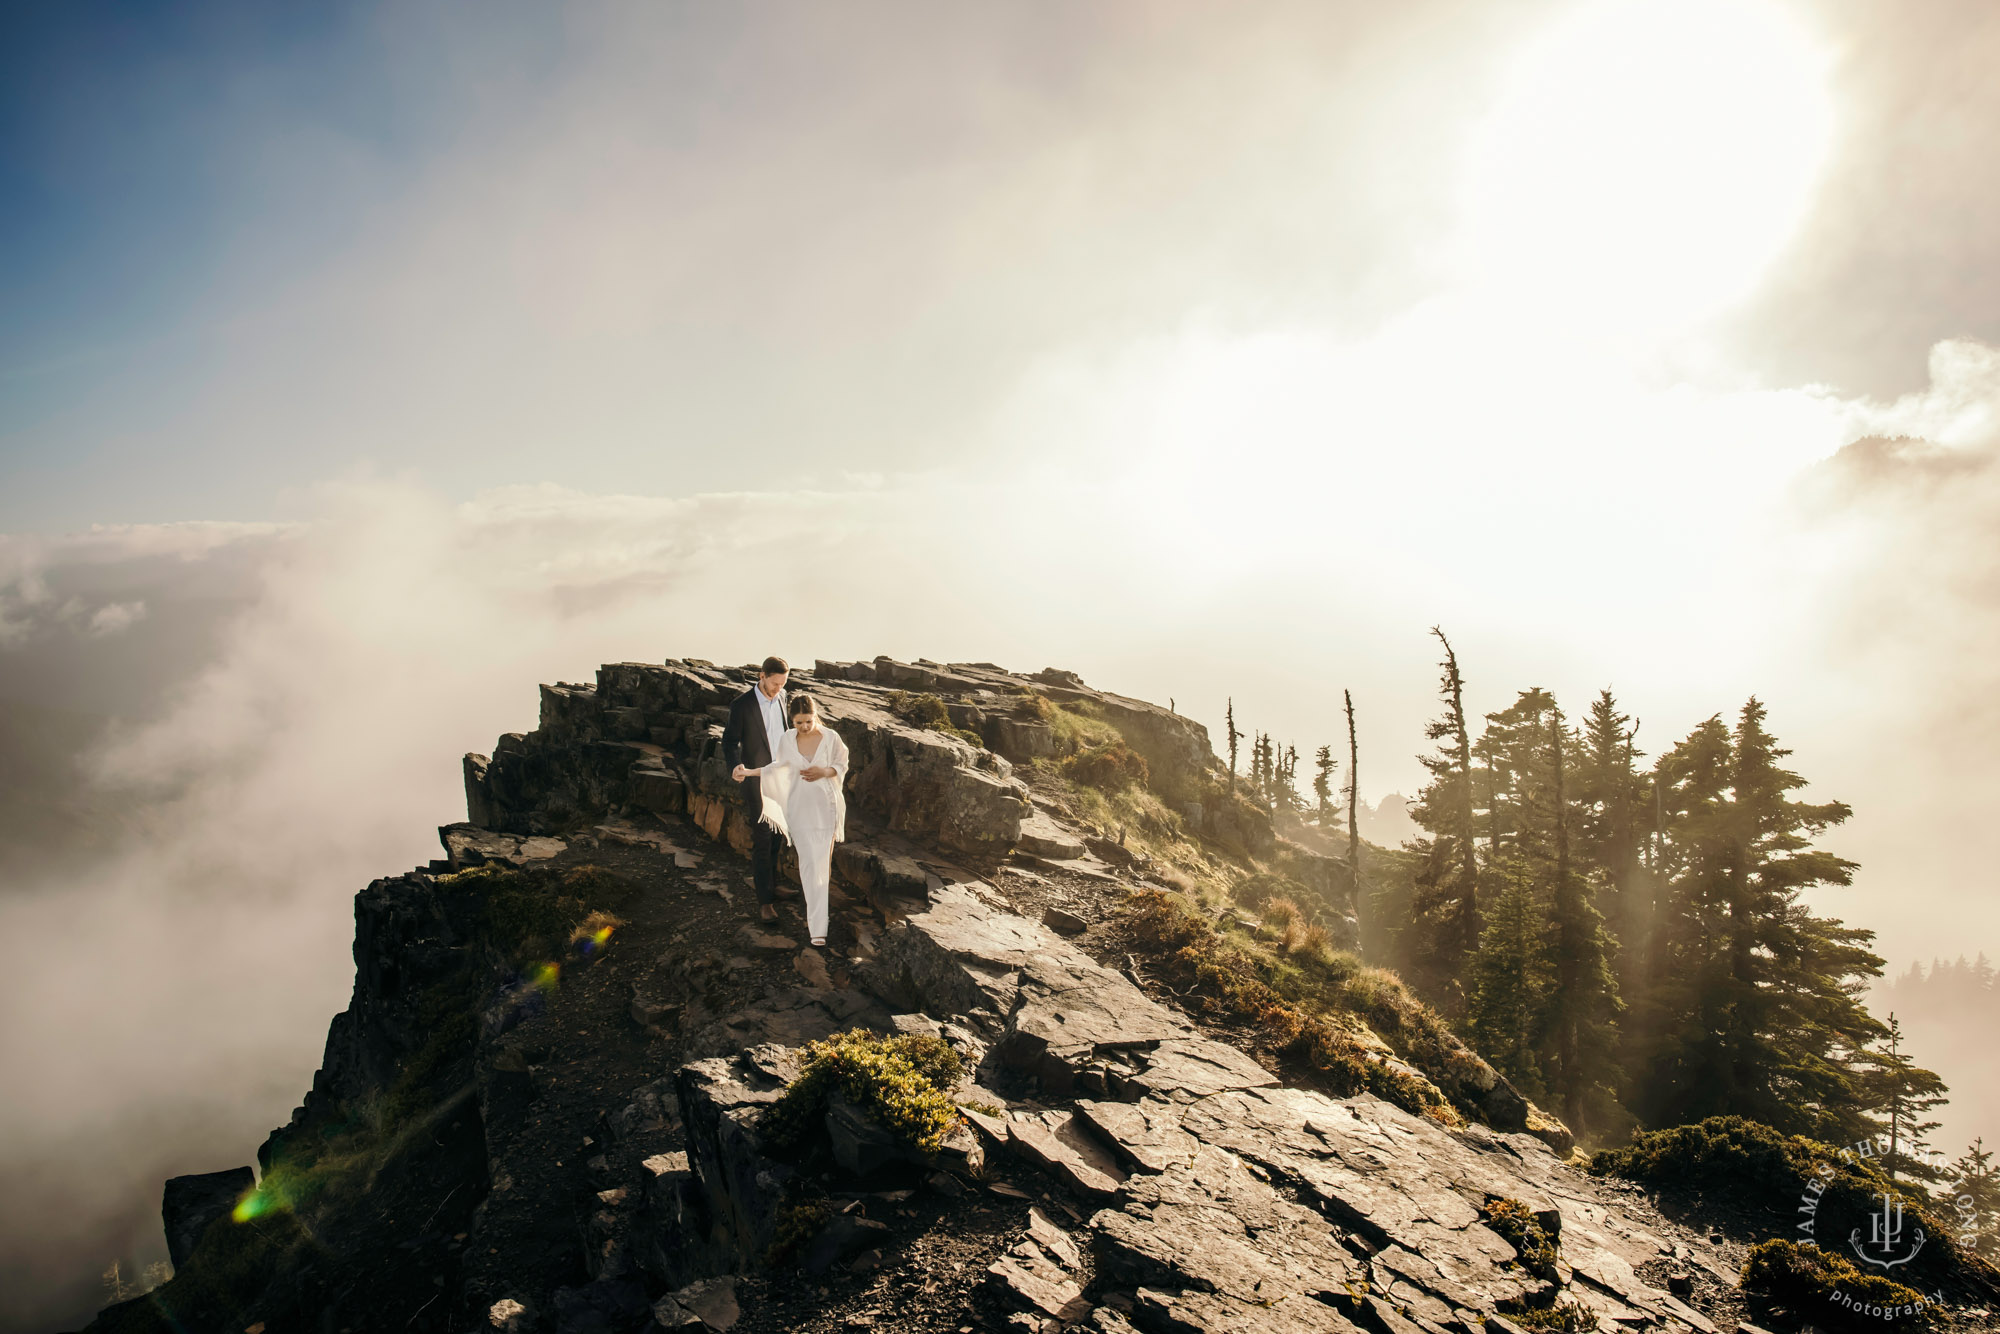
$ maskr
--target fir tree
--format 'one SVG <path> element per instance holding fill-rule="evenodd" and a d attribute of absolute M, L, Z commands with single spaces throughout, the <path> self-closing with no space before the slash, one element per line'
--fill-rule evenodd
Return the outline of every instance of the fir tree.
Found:
<path fill-rule="evenodd" d="M 1855 863 L 1811 846 L 1812 838 L 1852 814 L 1844 802 L 1806 803 L 1786 796 L 1806 781 L 1777 763 L 1786 753 L 1764 728 L 1765 707 L 1753 697 L 1744 707 L 1733 733 L 1712 716 L 1662 758 L 1657 768 L 1667 829 L 1662 862 L 1671 879 L 1643 1019 L 1653 1032 L 1646 1083 L 1637 1095 L 1643 1116 L 1653 1125 L 1688 1123 L 1716 1114 L 1737 1114 L 1789 1131 L 1842 1143 L 1874 1133 L 1880 1124 L 1865 1080 L 1867 1046 L 1886 1032 L 1857 999 L 1865 978 L 1880 975 L 1882 960 L 1866 948 L 1874 933 L 1811 914 L 1797 899 L 1811 885 L 1850 883 Z"/>
<path fill-rule="evenodd" d="M 1615 1087 L 1608 1059 L 1614 1046 L 1610 1024 L 1619 1004 L 1609 962 L 1610 947 L 1592 896 L 1593 878 L 1574 867 L 1570 850 L 1569 747 L 1562 711 L 1552 704 L 1549 713 L 1550 762 L 1554 858 L 1552 892 L 1552 929 L 1548 946 L 1550 987 L 1544 1022 L 1551 1059 L 1549 1086 L 1562 1103 L 1564 1119 L 1572 1129 L 1582 1129 L 1586 1097 L 1609 1100 Z"/>
<path fill-rule="evenodd" d="M 1989 1259 L 2000 1253 L 2000 1173 L 1992 1163 L 1993 1152 L 1984 1150 L 1982 1137 L 1974 1140 L 1965 1153 L 1951 1163 L 1945 1174 L 1949 1185 L 1951 1213 L 1956 1219 L 1955 1230 L 1960 1243 Z"/>
<path fill-rule="evenodd" d="M 1332 775 L 1338 763 L 1332 757 L 1330 744 L 1322 744 L 1315 752 L 1315 769 L 1312 788 L 1315 798 L 1315 821 L 1323 827 L 1327 823 L 1332 795 Z"/>
<path fill-rule="evenodd" d="M 1411 817 L 1431 835 L 1411 845 L 1419 855 L 1412 902 L 1413 929 L 1419 948 L 1412 962 L 1433 1002 L 1448 1013 L 1463 1011 L 1463 986 L 1459 979 L 1479 936 L 1479 872 L 1474 836 L 1471 747 L 1463 706 L 1463 680 L 1451 645 L 1439 626 L 1431 629 L 1445 649 L 1439 693 L 1446 712 L 1426 725 L 1425 739 L 1439 743 L 1436 754 L 1418 757 L 1432 777 L 1411 807 Z"/>
<path fill-rule="evenodd" d="M 1947 1101 L 1944 1082 L 1935 1074 L 1916 1066 L 1904 1051 L 1901 1023 L 1892 1010 L 1887 1019 L 1885 1037 L 1869 1055 L 1875 1065 L 1866 1082 L 1870 1105 L 1880 1113 L 1886 1106 L 1890 1147 L 1881 1164 L 1893 1180 L 1905 1177 L 1928 1183 L 1943 1181 L 1947 1172 L 1933 1158 L 1928 1136 L 1942 1124 L 1925 1118 L 1928 1112 Z"/>
<path fill-rule="evenodd" d="M 1609 930 L 1618 942 L 1620 992 L 1631 994 L 1644 985 L 1646 959 L 1653 927 L 1653 883 L 1643 859 L 1652 805 L 1645 778 L 1635 770 L 1634 727 L 1626 715 L 1619 712 L 1610 689 L 1603 689 L 1594 700 L 1584 730 L 1584 751 L 1580 766 L 1579 803 L 1581 810 L 1578 849 L 1585 863 L 1603 875 L 1606 884 L 1604 912 Z"/>
<path fill-rule="evenodd" d="M 1472 973 L 1468 1019 L 1474 1046 L 1483 1057 L 1531 1099 L 1545 1096 L 1537 1047 L 1549 985 L 1546 954 L 1541 942 L 1547 914 L 1538 894 L 1535 877 L 1519 859 L 1511 858 L 1488 868 L 1492 894 Z"/>

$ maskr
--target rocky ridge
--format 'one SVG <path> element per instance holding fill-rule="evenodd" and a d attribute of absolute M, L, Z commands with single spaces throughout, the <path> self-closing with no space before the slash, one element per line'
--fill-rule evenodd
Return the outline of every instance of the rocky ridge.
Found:
<path fill-rule="evenodd" d="M 1149 869 L 1039 796 L 1026 763 L 1055 750 L 1031 697 L 1092 700 L 1173 791 L 1194 792 L 1214 764 L 1203 729 L 1167 709 L 1090 690 L 1071 674 L 880 660 L 795 672 L 851 749 L 850 840 L 839 849 L 832 947 L 806 948 L 794 906 L 775 930 L 753 922 L 743 856 L 749 834 L 720 763 L 720 713 L 746 676 L 699 661 L 605 666 L 594 686 L 543 686 L 541 727 L 464 759 L 469 821 L 440 830 L 445 857 L 357 895 L 355 999 L 330 1027 L 326 1058 L 303 1105 L 257 1154 L 274 1213 L 238 1222 L 245 1170 L 169 1182 L 166 1222 L 181 1273 L 158 1293 L 104 1312 L 93 1329 L 165 1328 L 199 1310 L 238 1330 L 419 1330 L 858 1329 L 1501 1331 L 1553 1309 L 1598 1329 L 1700 1331 L 1731 1321 L 1741 1252 L 1666 1220 L 1633 1188 L 1584 1176 L 1527 1127 L 1530 1106 L 1487 1069 L 1454 1128 L 1365 1094 L 1342 1098 L 1296 1086 L 1197 1023 L 1102 948 L 1124 898 Z M 777 1152 L 759 1136 L 760 1117 L 797 1074 L 802 1044 L 853 1028 L 938 1035 L 963 1058 L 962 1124 L 939 1152 L 914 1159 L 847 1107 L 827 1112 L 827 1162 Z M 631 887 L 609 948 L 546 985 L 505 970 L 479 936 L 497 880 L 477 868 L 563 886 L 606 874 Z M 344 1208 L 276 1199 L 275 1183 L 386 1102 L 400 1106 Z M 1224 847 L 1271 847 L 1273 835 L 1183 796 L 1187 824 Z M 960 736 L 910 725 L 892 707 L 893 690 L 937 693 Z M 1511 1200 L 1557 1245 L 1548 1259 L 1499 1219 Z"/>

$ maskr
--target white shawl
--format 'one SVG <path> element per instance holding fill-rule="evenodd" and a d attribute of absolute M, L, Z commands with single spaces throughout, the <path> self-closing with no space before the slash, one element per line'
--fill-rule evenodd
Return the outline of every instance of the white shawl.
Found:
<path fill-rule="evenodd" d="M 822 723 L 820 743 L 810 760 L 800 752 L 796 727 L 788 729 L 780 739 L 777 754 L 771 763 L 759 768 L 763 821 L 791 841 L 788 814 L 793 799 L 809 792 L 815 784 L 797 777 L 804 767 L 827 766 L 836 771 L 833 777 L 813 781 L 833 784 L 836 816 L 834 840 L 843 842 L 846 810 L 844 784 L 849 762 L 848 748 L 837 733 Z"/>

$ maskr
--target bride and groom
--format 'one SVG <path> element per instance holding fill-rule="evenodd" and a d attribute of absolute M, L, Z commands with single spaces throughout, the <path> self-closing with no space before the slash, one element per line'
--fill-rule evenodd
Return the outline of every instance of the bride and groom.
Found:
<path fill-rule="evenodd" d="M 762 920 L 776 920 L 775 897 L 799 892 L 777 886 L 776 837 L 782 833 L 797 851 L 811 944 L 825 946 L 828 928 L 828 893 L 833 842 L 844 840 L 846 802 L 843 789 L 849 758 L 845 742 L 820 719 L 815 701 L 809 695 L 787 695 L 788 664 L 780 657 L 765 658 L 757 683 L 732 702 L 722 738 L 723 757 L 739 787 L 752 831 L 752 872 Z"/>

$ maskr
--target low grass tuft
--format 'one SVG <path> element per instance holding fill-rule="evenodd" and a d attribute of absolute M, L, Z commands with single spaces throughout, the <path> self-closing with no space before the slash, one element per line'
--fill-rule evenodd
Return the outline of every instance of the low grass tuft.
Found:
<path fill-rule="evenodd" d="M 1197 1010 L 1254 1025 L 1275 1053 L 1316 1070 L 1341 1095 L 1369 1091 L 1406 1110 L 1452 1126 L 1463 1120 L 1432 1082 L 1379 1059 L 1347 1028 L 1327 1017 L 1330 1007 L 1317 1003 L 1298 1004 L 1276 991 L 1268 977 L 1288 978 L 1295 983 L 1307 975 L 1300 967 L 1283 974 L 1274 960 L 1219 935 L 1210 923 L 1175 897 L 1155 890 L 1134 895 L 1130 926 L 1137 941 L 1159 955 L 1153 962 Z M 1317 966 L 1331 975 L 1330 964 Z"/>

